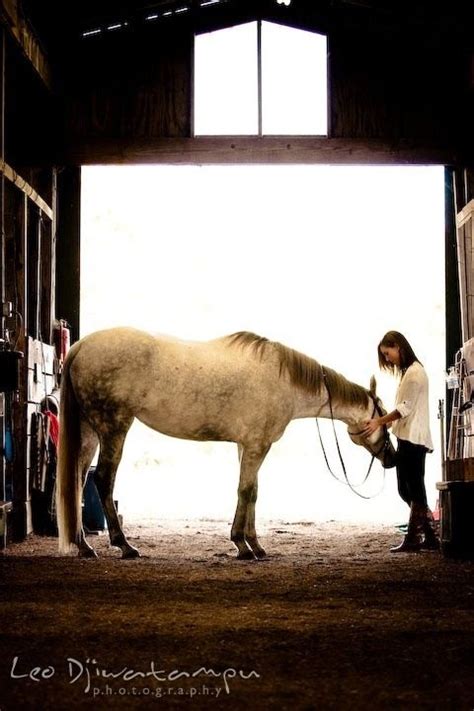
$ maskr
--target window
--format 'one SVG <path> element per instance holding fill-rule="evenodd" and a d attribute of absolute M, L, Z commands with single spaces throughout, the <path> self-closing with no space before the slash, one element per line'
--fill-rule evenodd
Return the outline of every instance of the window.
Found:
<path fill-rule="evenodd" d="M 325 36 L 267 22 L 256 22 L 197 36 L 195 40 L 195 62 L 194 135 L 327 135 L 327 44 Z"/>
<path fill-rule="evenodd" d="M 194 116 L 195 134 L 221 135 L 226 134 L 256 134 L 258 124 L 257 51 L 257 23 L 252 23 L 198 36 L 195 41 L 194 75 L 195 91 Z"/>

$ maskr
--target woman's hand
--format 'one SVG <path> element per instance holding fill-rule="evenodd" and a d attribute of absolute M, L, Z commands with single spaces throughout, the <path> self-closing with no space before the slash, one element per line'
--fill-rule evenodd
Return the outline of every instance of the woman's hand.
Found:
<path fill-rule="evenodd" d="M 374 418 L 369 420 L 364 423 L 364 427 L 362 431 L 363 436 L 368 437 L 373 434 L 376 430 L 382 426 L 381 421 L 380 423 L 380 418 Z"/>

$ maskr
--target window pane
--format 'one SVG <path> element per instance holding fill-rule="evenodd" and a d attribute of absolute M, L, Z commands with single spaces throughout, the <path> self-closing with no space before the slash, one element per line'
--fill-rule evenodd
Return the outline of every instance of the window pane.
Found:
<path fill-rule="evenodd" d="M 196 36 L 195 41 L 195 76 L 194 131 L 196 135 L 223 135 L 230 134 L 243 135 L 256 134 L 258 130 L 257 45 L 257 24 L 256 22 Z"/>
<path fill-rule="evenodd" d="M 266 22 L 262 24 L 262 126 L 263 134 L 278 134 L 327 135 L 327 44 L 325 36 L 314 33 Z"/>

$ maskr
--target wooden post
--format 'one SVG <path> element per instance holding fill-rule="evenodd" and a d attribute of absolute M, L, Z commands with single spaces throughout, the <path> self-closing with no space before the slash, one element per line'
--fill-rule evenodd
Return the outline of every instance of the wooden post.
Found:
<path fill-rule="evenodd" d="M 3 171 L 0 176 L 0 298 L 1 302 L 0 307 L 0 338 L 3 339 L 5 335 L 5 318 L 3 314 L 3 303 L 5 302 L 6 290 L 6 276 L 5 272 L 6 246 L 4 219 L 5 198 L 4 197 L 5 181 Z M 0 159 L 4 162 L 5 154 L 4 126 L 5 110 L 5 31 L 3 26 L 0 26 Z M 3 410 L 4 398 L 3 394 L 0 395 L 2 407 L 0 409 L 1 426 L 0 427 L 0 500 L 4 501 L 6 494 L 5 467 L 5 460 L 3 455 L 5 443 L 5 419 Z"/>
<path fill-rule="evenodd" d="M 41 211 L 36 211 L 36 237 L 37 249 L 36 253 L 37 257 L 35 268 L 36 310 L 35 317 L 35 327 L 34 334 L 35 338 L 40 339 L 41 337 L 41 325 L 42 303 L 42 286 L 41 282 L 42 270 L 42 235 L 43 229 Z"/>
<path fill-rule="evenodd" d="M 14 403 L 12 410 L 14 439 L 14 460 L 8 467 L 7 471 L 13 483 L 12 535 L 15 540 L 21 540 L 32 531 L 31 499 L 29 486 L 28 453 L 29 439 L 28 435 L 27 380 L 27 342 L 26 335 L 27 313 L 27 270 L 28 204 L 28 196 L 11 186 L 8 193 L 9 199 L 9 209 L 7 214 L 9 221 L 9 233 L 15 242 L 15 280 L 14 291 L 16 299 L 15 308 L 23 317 L 21 330 L 17 335 L 16 348 L 25 354 L 20 371 L 20 384 L 18 398 Z M 19 321 L 16 328 L 20 328 Z"/>
<path fill-rule="evenodd" d="M 445 172 L 445 295 L 446 370 L 454 364 L 456 355 L 462 344 L 459 283 L 458 278 L 457 251 L 456 215 L 455 176 L 457 171 L 446 167 Z M 453 390 L 446 389 L 445 394 L 446 403 L 445 408 L 445 413 L 451 413 L 453 401 Z M 445 445 L 447 449 L 447 439 L 449 435 L 449 426 L 445 429 L 446 436 Z"/>
<path fill-rule="evenodd" d="M 64 168 L 58 175 L 57 186 L 57 215 L 56 238 L 56 317 L 66 320 L 71 328 L 71 342 L 78 340 L 80 331 L 80 203 L 81 176 L 80 167 Z"/>
<path fill-rule="evenodd" d="M 457 250 L 458 272 L 460 295 L 461 325 L 462 341 L 466 342 L 474 336 L 474 262 L 473 242 L 474 222 L 474 200 L 471 200 L 457 215 Z"/>
<path fill-rule="evenodd" d="M 445 172 L 445 283 L 446 303 L 445 310 L 446 318 L 445 322 L 446 332 L 446 368 L 452 366 L 457 352 L 462 345 L 460 301 L 458 274 L 456 225 L 456 213 L 457 201 L 455 197 L 455 177 L 458 172 L 446 167 Z M 451 411 L 447 405 L 446 412 Z"/>

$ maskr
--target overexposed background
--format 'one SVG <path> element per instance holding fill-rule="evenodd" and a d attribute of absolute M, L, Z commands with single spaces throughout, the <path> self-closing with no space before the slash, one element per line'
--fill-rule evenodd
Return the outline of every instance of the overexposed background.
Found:
<path fill-rule="evenodd" d="M 388 409 L 392 409 L 396 382 L 378 373 L 376 345 L 389 328 L 403 331 L 426 367 L 430 379 L 432 429 L 436 451 L 427 457 L 427 486 L 432 507 L 436 498 L 435 481 L 442 479 L 437 399 L 444 397 L 444 172 L 438 167 L 229 166 L 223 167 L 83 167 L 81 283 L 81 335 L 104 327 L 128 325 L 189 339 L 205 340 L 240 330 L 251 330 L 302 351 L 367 387 L 371 373 L 377 373 L 380 393 Z M 128 520 L 144 517 L 168 518 L 204 517 L 231 520 L 235 509 L 238 472 L 236 445 L 224 443 L 196 443 L 170 439 L 135 423 L 127 440 L 115 491 L 121 511 Z M 283 438 L 273 446 L 261 469 L 257 516 L 293 520 L 405 521 L 408 509 L 397 496 L 395 470 L 387 471 L 383 491 L 375 499 L 363 500 L 329 476 L 321 453 L 314 420 L 291 422 Z M 349 473 L 355 483 L 363 478 L 370 460 L 368 453 L 350 442 L 342 425 L 337 428 Z M 320 424 L 334 471 L 340 472 L 330 422 Z M 376 493 L 383 484 L 383 472 L 376 462 L 364 494 Z"/>

